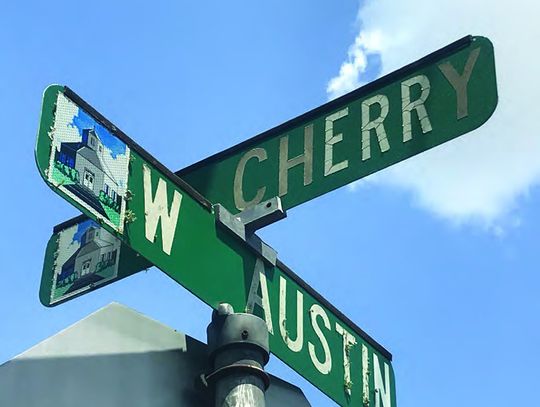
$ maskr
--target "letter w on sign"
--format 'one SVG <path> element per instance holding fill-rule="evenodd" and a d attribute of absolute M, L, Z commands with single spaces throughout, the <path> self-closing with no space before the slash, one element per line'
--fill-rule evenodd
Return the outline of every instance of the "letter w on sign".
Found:
<path fill-rule="evenodd" d="M 147 240 L 154 243 L 156 235 L 158 222 L 161 220 L 163 251 L 170 256 L 178 219 L 182 196 L 176 189 L 173 194 L 173 199 L 170 212 L 168 208 L 167 186 L 164 180 L 160 178 L 158 182 L 158 186 L 154 199 L 152 196 L 151 169 L 147 166 L 143 164 L 144 190 L 145 214 L 145 235 Z"/>

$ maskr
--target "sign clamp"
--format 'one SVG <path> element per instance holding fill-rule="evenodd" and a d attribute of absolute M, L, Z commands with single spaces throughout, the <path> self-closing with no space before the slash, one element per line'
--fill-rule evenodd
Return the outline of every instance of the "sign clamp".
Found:
<path fill-rule="evenodd" d="M 227 209 L 220 204 L 213 205 L 216 221 L 217 223 L 231 231 L 236 236 L 247 244 L 268 263 L 273 266 L 276 266 L 277 260 L 277 251 L 267 244 L 255 234 L 256 230 L 275 222 L 285 218 L 287 216 L 285 211 L 282 206 L 281 199 L 277 196 L 266 201 L 260 203 L 251 208 L 245 210 L 236 215 L 231 214 Z"/>

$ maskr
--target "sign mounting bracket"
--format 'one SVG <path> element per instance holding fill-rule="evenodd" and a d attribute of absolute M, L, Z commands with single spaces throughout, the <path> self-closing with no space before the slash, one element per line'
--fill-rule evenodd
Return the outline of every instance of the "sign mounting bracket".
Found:
<path fill-rule="evenodd" d="M 275 267 L 277 260 L 277 252 L 256 235 L 255 231 L 261 228 L 286 217 L 286 211 L 283 209 L 280 198 L 277 196 L 266 201 L 260 203 L 251 208 L 245 210 L 236 215 L 232 215 L 227 209 L 220 204 L 213 205 L 216 219 L 216 222 L 232 232 L 239 238 L 250 246 L 258 254 L 271 265 Z"/>

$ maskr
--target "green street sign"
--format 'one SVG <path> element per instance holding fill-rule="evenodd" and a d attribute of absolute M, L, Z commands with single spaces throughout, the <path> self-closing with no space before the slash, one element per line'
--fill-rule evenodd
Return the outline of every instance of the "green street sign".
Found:
<path fill-rule="evenodd" d="M 177 174 L 212 202 L 218 202 L 234 213 L 279 195 L 284 209 L 289 209 L 478 128 L 492 115 L 497 103 L 497 95 L 493 46 L 487 38 L 468 36 L 439 50 L 424 58 L 270 130 L 188 167 Z"/>
<path fill-rule="evenodd" d="M 98 223 L 83 214 L 71 220 L 65 222 L 53 228 L 53 235 L 49 240 L 46 251 L 39 293 L 40 302 L 47 307 L 55 306 L 89 292 L 151 267 L 149 262 Z M 83 273 L 82 267 L 85 260 L 90 260 Z"/>
<path fill-rule="evenodd" d="M 168 170 L 67 87 L 52 85 L 45 90 L 36 149 L 36 160 L 41 176 L 54 191 L 79 209 L 94 222 L 74 229 L 63 235 L 56 233 L 47 246 L 46 262 L 56 273 L 56 284 L 49 294 L 49 300 L 63 301 L 87 285 L 105 284 L 146 265 L 155 265 L 210 306 L 215 307 L 221 302 L 228 302 L 236 309 L 254 313 L 265 319 L 270 335 L 270 347 L 272 352 L 340 405 L 354 405 L 392 407 L 396 405 L 395 382 L 390 353 L 344 316 L 280 261 L 274 267 L 265 261 L 249 246 L 217 222 L 212 205 L 189 185 Z M 124 247 L 129 247 L 143 258 L 136 264 L 125 257 Z M 72 253 L 60 256 L 59 247 L 64 244 L 73 244 Z M 119 237 L 124 245 L 118 246 L 111 236 Z"/>
<path fill-rule="evenodd" d="M 493 47 L 487 38 L 468 36 L 416 62 L 282 125 L 177 172 L 178 176 L 186 181 L 212 202 L 220 203 L 233 213 L 280 194 L 284 209 L 290 208 L 406 158 L 456 137 L 479 126 L 489 118 L 497 104 Z M 58 289 L 56 277 L 51 280 L 46 267 L 40 296 L 46 305 L 56 304 L 134 273 L 136 268 L 122 263 L 135 255 L 126 247 L 119 258 L 116 272 L 102 271 L 100 281 L 89 279 L 74 284 L 73 277 L 65 273 Z M 73 255 L 77 242 L 68 243 L 66 236 L 60 241 L 59 256 Z M 62 273 L 57 269 L 52 275 Z"/>

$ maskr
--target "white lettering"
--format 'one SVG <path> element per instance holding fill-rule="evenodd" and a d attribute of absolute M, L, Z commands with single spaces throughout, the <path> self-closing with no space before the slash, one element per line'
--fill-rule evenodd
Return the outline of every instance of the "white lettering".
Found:
<path fill-rule="evenodd" d="M 348 115 L 348 107 L 327 117 L 325 121 L 325 153 L 324 172 L 324 176 L 327 176 L 331 174 L 342 170 L 348 167 L 348 160 L 344 160 L 336 164 L 333 163 L 333 145 L 342 141 L 343 137 L 343 133 L 334 134 L 333 126 L 334 122 Z"/>
<path fill-rule="evenodd" d="M 345 390 L 350 396 L 352 391 L 352 385 L 350 369 L 350 352 L 352 348 L 356 343 L 355 337 L 344 329 L 343 327 L 336 323 L 336 331 L 342 336 L 343 340 L 343 358 L 344 376 Z"/>
<path fill-rule="evenodd" d="M 279 196 L 283 196 L 287 194 L 288 190 L 288 170 L 298 165 L 303 164 L 304 166 L 304 176 L 303 185 L 306 186 L 312 183 L 313 161 L 313 123 L 304 128 L 304 153 L 291 159 L 288 158 L 289 136 L 286 136 L 280 139 L 279 164 Z"/>
<path fill-rule="evenodd" d="M 297 290 L 296 303 L 297 301 L 296 326 L 297 324 L 296 333 L 296 338 L 293 342 L 290 337 L 286 325 L 286 301 L 287 281 L 280 275 L 280 286 L 279 309 L 279 325 L 281 336 L 289 348 L 294 352 L 298 352 L 302 349 L 303 345 L 303 294 Z"/>
<path fill-rule="evenodd" d="M 257 257 L 254 269 L 253 276 L 248 296 L 246 307 L 246 312 L 253 312 L 256 304 L 264 310 L 264 317 L 269 333 L 273 335 L 273 327 L 270 304 L 269 299 L 267 282 L 264 265 L 263 261 Z M 261 295 L 257 294 L 260 286 Z"/>
<path fill-rule="evenodd" d="M 310 309 L 311 321 L 312 326 L 316 334 L 320 341 L 324 351 L 324 361 L 322 362 L 318 360 L 315 350 L 315 346 L 310 342 L 308 342 L 309 355 L 315 367 L 323 374 L 328 374 L 332 367 L 332 362 L 331 355 L 328 343 L 322 331 L 317 322 L 317 317 L 321 317 L 325 326 L 328 330 L 331 328 L 329 319 L 323 308 L 317 304 L 313 304 Z"/>
<path fill-rule="evenodd" d="M 370 139 L 370 134 L 372 129 L 375 129 L 380 149 L 383 153 L 389 150 L 390 148 L 385 129 L 383 123 L 389 111 L 389 103 L 388 98 L 384 95 L 376 95 L 363 101 L 361 107 L 362 105 L 362 162 L 371 158 Z M 380 113 L 378 117 L 371 121 L 370 120 L 370 109 L 373 104 L 378 104 L 380 107 Z"/>
<path fill-rule="evenodd" d="M 254 198 L 250 201 L 246 201 L 243 192 L 243 178 L 246 165 L 251 158 L 256 158 L 259 163 L 267 159 L 267 154 L 265 149 L 261 148 L 254 148 L 243 155 L 238 163 L 235 174 L 233 189 L 235 205 L 239 211 L 255 205 L 261 202 L 266 191 L 266 187 L 264 186 L 258 189 Z"/>
<path fill-rule="evenodd" d="M 362 344 L 362 367 L 363 397 L 363 401 L 364 405 L 369 405 L 369 356 L 368 349 L 366 345 Z"/>
<path fill-rule="evenodd" d="M 158 223 L 161 219 L 162 243 L 163 251 L 170 256 L 176 229 L 182 196 L 177 190 L 174 190 L 173 199 L 170 211 L 168 209 L 168 198 L 166 182 L 160 177 L 154 199 L 152 197 L 151 171 L 149 167 L 143 164 L 143 180 L 144 192 L 145 214 L 145 238 L 154 244 Z"/>
<path fill-rule="evenodd" d="M 470 52 L 469 56 L 464 68 L 462 75 L 459 75 L 450 62 L 447 62 L 439 65 L 439 68 L 455 90 L 457 99 L 456 114 L 458 120 L 468 116 L 468 95 L 467 95 L 469 79 L 473 70 L 480 52 L 480 48 L 476 48 Z"/>
<path fill-rule="evenodd" d="M 432 128 L 428 114 L 424 104 L 429 95 L 430 89 L 430 82 L 426 75 L 418 75 L 401 83 L 402 101 L 402 116 L 403 138 L 403 142 L 406 142 L 412 139 L 411 111 L 416 110 L 421 126 L 422 131 L 424 134 L 431 131 Z M 415 85 L 421 85 L 421 94 L 419 98 L 411 102 L 410 88 Z"/>
<path fill-rule="evenodd" d="M 374 374 L 375 400 L 375 407 L 380 407 L 382 402 L 382 407 L 391 407 L 391 388 L 390 379 L 389 368 L 388 364 L 384 363 L 385 378 L 383 383 L 381 370 L 378 357 L 375 353 L 373 354 Z"/>

